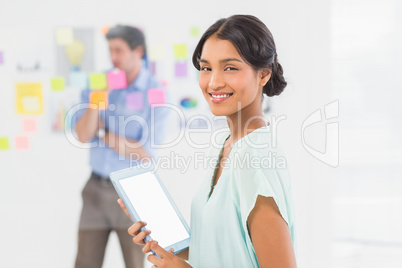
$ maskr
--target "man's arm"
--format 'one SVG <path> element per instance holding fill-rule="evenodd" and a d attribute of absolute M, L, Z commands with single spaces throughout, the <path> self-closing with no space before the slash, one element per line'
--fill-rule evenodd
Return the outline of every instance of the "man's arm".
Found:
<path fill-rule="evenodd" d="M 99 127 L 99 111 L 96 109 L 87 108 L 83 115 L 77 122 L 75 128 L 75 132 L 76 130 L 78 140 L 83 143 L 90 141 L 95 135 Z"/>
<path fill-rule="evenodd" d="M 146 150 L 138 141 L 134 140 L 124 137 L 122 137 L 112 132 L 107 131 L 105 136 L 102 140 L 106 145 L 114 150 L 121 155 L 129 156 L 134 158 L 136 160 L 146 159 L 150 159 L 150 155 Z"/>

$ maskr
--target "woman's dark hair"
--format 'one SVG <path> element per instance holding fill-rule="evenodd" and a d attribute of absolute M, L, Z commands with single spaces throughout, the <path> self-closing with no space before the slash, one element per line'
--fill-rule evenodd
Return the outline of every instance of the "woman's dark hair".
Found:
<path fill-rule="evenodd" d="M 119 38 L 123 39 L 129 46 L 131 50 L 133 50 L 139 46 L 143 46 L 144 53 L 143 58 L 144 58 L 146 54 L 145 37 L 142 31 L 135 27 L 123 25 L 116 25 L 110 29 L 106 35 L 106 39 L 108 40 L 112 39 Z"/>
<path fill-rule="evenodd" d="M 230 17 L 218 20 L 211 26 L 207 30 L 203 35 L 196 47 L 192 58 L 193 64 L 196 69 L 200 70 L 200 59 L 204 43 L 207 39 L 213 35 L 222 40 L 227 40 L 231 42 L 237 50 L 241 57 L 255 70 L 259 70 L 263 68 L 267 68 L 271 70 L 272 74 L 270 79 L 264 87 L 262 92 L 271 97 L 282 93 L 287 84 L 283 76 L 283 71 L 282 67 L 279 63 L 277 57 L 276 48 L 273 37 L 266 25 L 257 18 L 250 15 L 234 15 Z"/>

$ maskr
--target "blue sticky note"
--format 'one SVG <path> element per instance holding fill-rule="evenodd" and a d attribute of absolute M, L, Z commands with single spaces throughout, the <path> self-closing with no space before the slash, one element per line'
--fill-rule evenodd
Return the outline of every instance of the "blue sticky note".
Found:
<path fill-rule="evenodd" d="M 74 71 L 70 73 L 70 86 L 76 88 L 81 89 L 85 89 L 88 87 L 88 83 L 87 76 L 84 72 L 78 71 Z"/>

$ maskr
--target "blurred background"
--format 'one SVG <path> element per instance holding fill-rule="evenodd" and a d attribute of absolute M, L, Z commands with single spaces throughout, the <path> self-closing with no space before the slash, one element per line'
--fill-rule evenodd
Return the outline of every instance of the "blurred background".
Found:
<path fill-rule="evenodd" d="M 112 67 L 104 34 L 108 28 L 119 23 L 140 27 L 145 32 L 148 52 L 148 67 L 169 90 L 172 104 L 177 105 L 185 115 L 185 122 L 175 121 L 166 137 L 174 140 L 179 130 L 204 127 L 196 123 L 188 124 L 195 114 L 213 119 L 198 87 L 197 74 L 191 63 L 192 52 L 200 36 L 217 19 L 235 14 L 251 14 L 260 18 L 272 32 L 276 42 L 278 56 L 289 84 L 280 96 L 265 100 L 266 116 L 270 122 L 276 116 L 279 141 L 285 151 L 295 193 L 297 245 L 299 267 L 308 268 L 337 267 L 402 267 L 402 143 L 399 138 L 402 131 L 396 120 L 402 113 L 401 73 L 402 69 L 402 2 L 395 0 L 358 0 L 211 1 L 193 2 L 172 0 L 128 1 L 73 0 L 69 1 L 24 0 L 2 3 L 0 10 L 0 176 L 2 183 L 0 190 L 0 267 L 72 267 L 75 259 L 82 189 L 89 176 L 88 150 L 68 140 L 65 133 L 69 130 L 68 120 L 64 120 L 71 106 L 78 102 L 81 85 L 87 83 L 90 74 L 105 71 Z M 202 168 L 192 164 L 189 169 L 171 168 L 158 172 L 188 223 L 190 218 L 190 201 L 203 177 Z M 112 234 L 106 252 L 104 267 L 123 267 L 124 263 L 116 236 Z M 198 149 L 183 137 L 175 146 L 159 151 L 162 157 L 172 153 L 192 158 L 196 152 L 205 152 L 208 148 Z M 211 133 L 206 132 L 188 135 L 196 142 L 208 141 Z M 224 120 L 216 120 L 214 128 L 224 127 Z"/>

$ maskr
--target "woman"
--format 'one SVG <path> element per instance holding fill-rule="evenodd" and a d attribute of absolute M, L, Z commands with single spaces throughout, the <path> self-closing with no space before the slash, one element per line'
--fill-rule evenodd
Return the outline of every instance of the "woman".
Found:
<path fill-rule="evenodd" d="M 212 153 L 220 156 L 215 169 L 206 179 L 193 200 L 191 216 L 191 240 L 189 250 L 175 255 L 162 249 L 155 241 L 148 241 L 143 248 L 144 253 L 154 250 L 162 259 L 149 255 L 147 259 L 157 267 L 278 267 L 284 268 L 297 266 L 293 246 L 294 241 L 293 222 L 293 203 L 291 191 L 291 183 L 285 166 L 281 165 L 267 167 L 267 157 L 280 154 L 282 150 L 268 145 L 272 140 L 269 123 L 264 120 L 262 109 L 263 93 L 270 97 L 281 93 L 286 86 L 281 65 L 278 63 L 275 45 L 272 35 L 265 25 L 256 17 L 245 15 L 235 15 L 225 19 L 219 20 L 210 27 L 201 38 L 193 54 L 193 64 L 200 71 L 199 84 L 213 114 L 219 116 L 226 116 L 230 131 L 220 142 L 221 148 Z M 144 245 L 143 239 L 150 234 L 149 230 L 138 232 L 141 227 L 146 226 L 145 222 L 137 222 L 128 229 L 135 243 Z M 119 205 L 127 212 L 121 199 Z M 184 261 L 189 254 L 189 263 Z"/>

